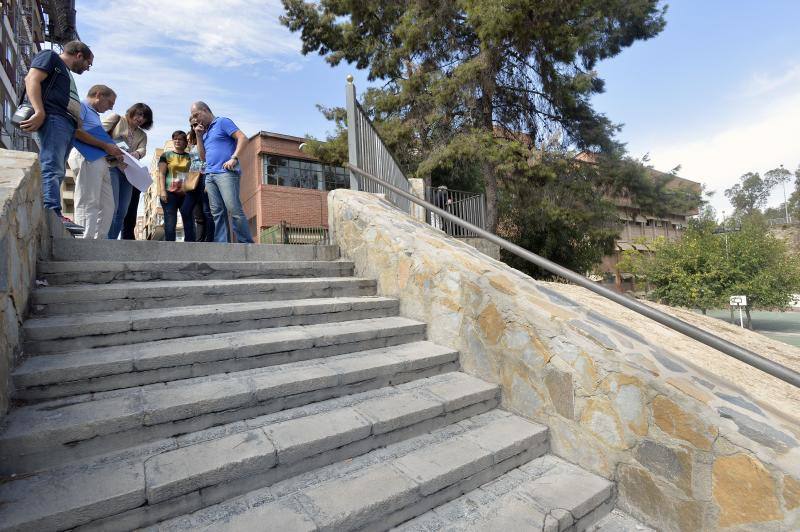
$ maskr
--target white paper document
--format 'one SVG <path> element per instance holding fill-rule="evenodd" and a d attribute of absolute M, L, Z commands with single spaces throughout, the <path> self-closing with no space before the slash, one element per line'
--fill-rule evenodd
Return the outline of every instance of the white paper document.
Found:
<path fill-rule="evenodd" d="M 124 161 L 127 165 L 123 170 L 128 182 L 139 190 L 143 192 L 152 184 L 152 178 L 148 168 L 140 166 L 139 161 L 131 156 L 128 152 L 123 151 Z"/>

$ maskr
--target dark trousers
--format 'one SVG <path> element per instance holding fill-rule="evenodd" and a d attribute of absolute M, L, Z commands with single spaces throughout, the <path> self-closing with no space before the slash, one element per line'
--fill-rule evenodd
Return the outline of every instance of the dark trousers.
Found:
<path fill-rule="evenodd" d="M 211 214 L 209 199 L 205 189 L 205 176 L 201 175 L 197 186 L 195 190 L 188 193 L 193 199 L 193 203 L 196 212 L 195 217 L 198 221 L 196 234 L 196 241 L 201 242 L 214 242 L 214 228 L 215 230 L 214 220 Z M 225 221 L 226 228 L 228 227 L 227 218 Z M 202 217 L 202 223 L 198 220 Z"/>
<path fill-rule="evenodd" d="M 135 240 L 135 230 L 138 214 L 138 207 L 140 196 L 140 192 L 136 187 L 132 187 L 130 202 L 128 206 L 127 212 L 124 218 L 121 236 L 122 240 Z"/>
<path fill-rule="evenodd" d="M 161 201 L 162 208 L 164 212 L 164 219 L 165 241 L 176 241 L 177 212 L 180 211 L 184 229 L 184 242 L 195 242 L 195 230 L 192 212 L 194 208 L 194 198 L 189 194 L 178 194 L 171 192 L 167 192 L 167 202 Z"/>

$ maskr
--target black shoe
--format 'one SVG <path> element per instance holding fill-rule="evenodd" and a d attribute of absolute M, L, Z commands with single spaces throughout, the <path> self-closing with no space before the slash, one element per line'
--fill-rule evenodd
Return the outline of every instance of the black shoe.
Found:
<path fill-rule="evenodd" d="M 85 228 L 77 224 L 70 219 L 64 216 L 60 216 L 61 220 L 65 228 L 73 235 L 81 235 L 85 232 Z"/>

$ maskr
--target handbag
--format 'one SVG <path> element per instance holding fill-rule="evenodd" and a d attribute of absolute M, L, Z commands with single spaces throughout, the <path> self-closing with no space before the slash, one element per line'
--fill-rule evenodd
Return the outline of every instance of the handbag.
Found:
<path fill-rule="evenodd" d="M 25 87 L 22 93 L 16 110 L 11 119 L 11 123 L 17 128 L 21 129 L 21 123 L 31 118 L 36 113 L 33 107 L 29 102 L 25 103 L 26 89 Z M 58 67 L 54 67 L 54 73 L 41 101 L 45 102 L 57 75 L 61 73 L 61 69 Z"/>
<path fill-rule="evenodd" d="M 192 160 L 189 171 L 183 185 L 184 190 L 187 192 L 192 192 L 198 188 L 205 164 L 204 162 L 200 160 L 198 155 L 197 157 L 193 157 Z M 192 155 L 194 151 L 189 153 Z"/>
<path fill-rule="evenodd" d="M 183 184 L 184 191 L 189 192 L 196 190 L 199 184 L 201 175 L 203 175 L 199 172 L 191 171 L 187 173 L 187 176 Z"/>

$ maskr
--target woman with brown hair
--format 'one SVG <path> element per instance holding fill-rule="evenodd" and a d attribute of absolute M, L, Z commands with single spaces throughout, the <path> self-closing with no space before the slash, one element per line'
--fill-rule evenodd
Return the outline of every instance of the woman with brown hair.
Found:
<path fill-rule="evenodd" d="M 153 114 L 151 108 L 143 103 L 136 103 L 129 108 L 124 117 L 116 114 L 112 114 L 103 119 L 103 127 L 117 144 L 123 143 L 124 149 L 135 159 L 143 159 L 146 153 L 147 136 L 145 131 L 151 129 L 153 122 Z M 112 225 L 108 234 L 108 239 L 117 239 L 122 231 L 124 239 L 133 239 L 133 226 L 135 226 L 135 213 L 133 217 L 133 224 L 126 223 L 126 216 L 133 205 L 134 214 L 138 208 L 140 191 L 130 184 L 122 171 L 112 163 L 110 168 L 111 180 L 116 206 Z"/>

